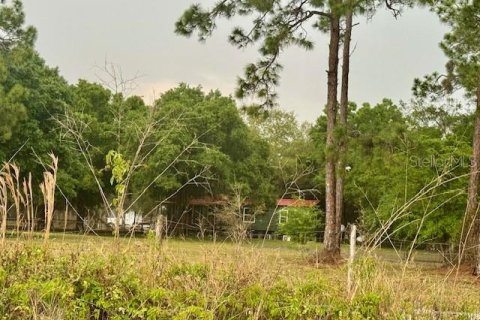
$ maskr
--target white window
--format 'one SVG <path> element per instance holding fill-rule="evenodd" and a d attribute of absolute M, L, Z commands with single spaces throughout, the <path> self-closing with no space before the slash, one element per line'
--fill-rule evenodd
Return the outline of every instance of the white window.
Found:
<path fill-rule="evenodd" d="M 288 220 L 288 210 L 284 209 L 278 211 L 279 220 L 279 224 L 282 224 L 287 222 Z"/>
<path fill-rule="evenodd" d="M 243 215 L 242 213 L 243 218 L 243 222 L 246 223 L 255 223 L 255 216 L 252 212 L 251 208 L 247 207 L 244 207 L 243 210 Z"/>

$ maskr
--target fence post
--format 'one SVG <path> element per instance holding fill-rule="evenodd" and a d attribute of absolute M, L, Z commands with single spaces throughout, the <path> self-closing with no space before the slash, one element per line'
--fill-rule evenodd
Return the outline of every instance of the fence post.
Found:
<path fill-rule="evenodd" d="M 157 243 L 161 244 L 163 239 L 165 235 L 164 232 L 165 227 L 166 229 L 165 217 L 161 214 L 160 213 L 157 217 L 156 223 L 155 226 L 155 234 Z"/>
<path fill-rule="evenodd" d="M 353 295 L 354 288 L 353 281 L 353 265 L 355 257 L 356 247 L 356 225 L 352 224 L 351 226 L 350 239 L 350 251 L 348 263 L 347 285 L 347 291 L 350 297 Z"/>

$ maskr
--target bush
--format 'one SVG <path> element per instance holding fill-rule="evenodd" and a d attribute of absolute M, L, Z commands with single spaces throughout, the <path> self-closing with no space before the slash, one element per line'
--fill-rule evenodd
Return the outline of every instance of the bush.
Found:
<path fill-rule="evenodd" d="M 281 214 L 286 216 L 285 221 L 280 221 L 278 231 L 280 234 L 290 236 L 292 240 L 304 244 L 308 241 L 315 239 L 315 233 L 318 229 L 320 225 L 320 220 L 321 212 L 315 208 L 290 208 L 282 210 Z"/>

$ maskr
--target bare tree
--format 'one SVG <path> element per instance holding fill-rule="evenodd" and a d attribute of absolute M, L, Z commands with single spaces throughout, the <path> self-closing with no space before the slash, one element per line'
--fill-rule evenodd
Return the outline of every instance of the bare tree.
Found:
<path fill-rule="evenodd" d="M 243 210 L 247 200 L 242 191 L 242 186 L 239 184 L 234 184 L 231 188 L 233 193 L 229 196 L 225 204 L 217 209 L 214 213 L 219 220 L 222 226 L 226 228 L 227 237 L 231 239 L 236 243 L 239 244 L 243 242 L 247 239 L 250 223 L 243 220 L 244 214 Z"/>
<path fill-rule="evenodd" d="M 282 177 L 284 182 L 284 191 L 281 197 L 282 199 L 286 197 L 297 196 L 301 194 L 309 194 L 314 195 L 318 194 L 318 190 L 313 188 L 314 189 L 307 189 L 301 188 L 299 184 L 301 180 L 307 177 L 312 175 L 316 172 L 316 168 L 311 165 L 305 167 L 301 167 L 297 166 L 296 171 L 292 174 L 286 174 Z M 280 208 L 278 204 L 276 204 L 267 226 L 263 239 L 262 245 L 264 244 L 273 223 L 273 219 L 276 217 L 278 212 Z"/>
<path fill-rule="evenodd" d="M 115 134 L 117 146 L 116 154 L 122 163 L 122 175 L 114 181 L 119 187 L 113 206 L 103 187 L 93 162 L 92 151 L 99 149 L 89 141 L 85 134 L 90 128 L 90 124 L 76 113 L 67 110 L 63 116 L 56 118 L 56 122 L 63 131 L 66 137 L 70 138 L 76 150 L 81 154 L 95 181 L 101 197 L 106 213 L 115 219 L 114 233 L 117 239 L 120 233 L 120 223 L 123 219 L 125 213 L 132 209 L 155 183 L 169 172 L 177 170 L 178 164 L 187 161 L 188 154 L 197 148 L 206 148 L 209 147 L 199 142 L 199 137 L 195 137 L 180 150 L 165 167 L 138 191 L 136 197 L 129 200 L 127 206 L 127 199 L 133 195 L 130 191 L 132 179 L 145 165 L 147 161 L 171 136 L 175 130 L 182 127 L 183 114 L 167 114 L 159 118 L 153 114 L 155 110 L 151 109 L 146 121 L 141 123 L 133 123 L 137 135 L 128 137 L 136 147 L 131 156 L 124 155 L 120 151 L 120 147 L 126 138 L 122 127 L 126 124 L 124 120 L 124 110 L 120 107 L 116 109 L 114 105 L 112 112 L 117 128 Z M 114 91 L 116 95 L 127 95 L 134 87 L 135 78 L 131 79 L 124 78 L 120 68 L 114 65 L 106 63 L 103 71 L 106 76 L 100 81 L 107 87 Z M 181 188 L 189 184 L 200 182 L 208 168 L 202 168 L 199 173 L 187 181 Z M 161 128 L 164 133 L 160 138 L 157 133 Z M 116 164 L 110 164 L 111 168 Z M 168 125 L 169 129 L 164 130 Z"/>

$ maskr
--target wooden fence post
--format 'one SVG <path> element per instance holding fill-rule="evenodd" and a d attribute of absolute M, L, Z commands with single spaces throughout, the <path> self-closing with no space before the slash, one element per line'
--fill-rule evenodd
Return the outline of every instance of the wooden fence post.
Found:
<path fill-rule="evenodd" d="M 353 281 L 353 264 L 355 259 L 356 245 L 356 225 L 351 225 L 350 240 L 350 251 L 348 263 L 347 287 L 347 291 L 350 297 L 353 295 L 354 288 Z"/>
<path fill-rule="evenodd" d="M 157 216 L 157 218 L 155 228 L 155 235 L 157 243 L 161 244 L 163 239 L 166 235 L 164 232 L 166 229 L 166 220 L 164 215 L 161 214 Z"/>

